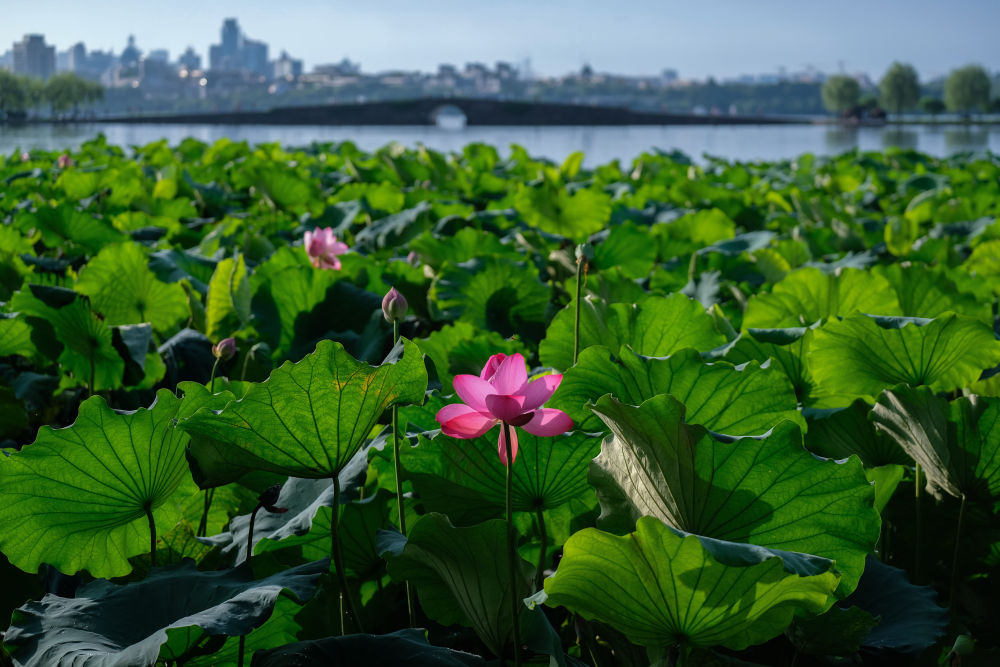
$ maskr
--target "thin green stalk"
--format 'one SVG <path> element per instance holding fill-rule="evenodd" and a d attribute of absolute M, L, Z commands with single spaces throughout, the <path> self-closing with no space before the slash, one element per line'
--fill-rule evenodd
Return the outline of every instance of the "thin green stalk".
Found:
<path fill-rule="evenodd" d="M 400 446 L 397 428 L 398 422 L 398 406 L 393 405 L 391 409 L 391 422 L 393 446 L 393 454 L 397 507 L 399 518 L 399 528 L 401 535 L 406 536 L 405 512 L 402 482 L 402 474 L 400 458 Z M 416 625 L 414 600 L 410 581 L 406 581 L 405 586 L 409 624 L 411 628 Z M 399 321 L 393 320 L 393 343 L 395 347 L 399 340 Z"/>
<path fill-rule="evenodd" d="M 210 392 L 214 395 L 214 385 L 217 369 L 221 359 L 217 356 L 212 368 L 210 379 Z"/>
<path fill-rule="evenodd" d="M 547 541 L 547 537 L 546 526 L 542 506 L 536 507 L 536 514 L 539 526 L 541 546 L 538 563 L 535 576 L 535 590 L 537 591 L 543 588 L 544 573 L 546 561 Z"/>
<path fill-rule="evenodd" d="M 963 492 L 961 496 L 960 507 L 957 523 L 955 543 L 953 553 L 953 562 L 951 576 L 950 593 L 949 591 L 950 606 L 954 606 L 956 596 L 958 581 L 958 563 L 963 524 L 966 502 L 966 496 Z"/>
<path fill-rule="evenodd" d="M 150 536 L 150 555 L 151 567 L 156 567 L 156 544 L 157 540 L 156 531 L 151 505 L 147 502 L 144 508 L 148 521 Z"/>
<path fill-rule="evenodd" d="M 250 561 L 253 549 L 253 541 L 255 520 L 258 512 L 262 507 L 259 503 L 252 513 L 249 525 L 247 544 L 247 552 L 243 564 L 246 565 Z M 245 658 L 246 635 L 239 636 L 238 651 L 238 659 L 237 663 L 238 667 L 243 667 Z"/>
<path fill-rule="evenodd" d="M 334 475 L 333 480 L 334 493 L 331 523 L 331 550 L 337 577 L 340 587 L 340 607 L 341 635 L 346 634 L 346 626 L 344 614 L 344 605 L 346 600 L 347 611 L 351 614 L 356 629 L 360 632 L 364 632 L 360 618 L 349 590 L 343 560 L 343 556 L 338 532 L 340 495 L 340 485 L 338 476 Z"/>
<path fill-rule="evenodd" d="M 207 535 L 207 524 L 209 513 L 214 497 L 214 487 L 209 489 L 205 490 L 205 496 L 204 500 L 203 513 L 198 527 L 197 536 L 204 537 Z"/>
<path fill-rule="evenodd" d="M 920 497 L 920 485 L 921 469 L 918 462 L 915 466 L 915 490 L 914 501 L 915 513 L 914 536 L 915 543 L 914 552 L 914 583 L 919 583 L 922 581 L 921 570 L 921 521 L 922 517 Z"/>
<path fill-rule="evenodd" d="M 247 371 L 248 363 L 254 350 L 255 346 L 250 348 L 250 350 L 244 354 L 244 358 L 241 370 L 240 380 L 241 382 L 245 380 L 246 373 Z"/>
<path fill-rule="evenodd" d="M 581 256 L 577 258 L 576 285 L 575 319 L 574 328 L 574 341 L 573 364 L 576 365 L 579 354 L 579 340 L 581 300 L 584 266 L 586 260 Z"/>
<path fill-rule="evenodd" d="M 508 569 L 511 599 L 511 612 L 515 666 L 521 666 L 520 647 L 519 614 L 519 604 L 517 592 L 516 563 L 517 558 L 515 529 L 513 521 L 512 498 L 513 467 L 510 425 L 506 422 L 501 422 L 504 430 L 506 461 L 506 512 L 507 534 Z"/>

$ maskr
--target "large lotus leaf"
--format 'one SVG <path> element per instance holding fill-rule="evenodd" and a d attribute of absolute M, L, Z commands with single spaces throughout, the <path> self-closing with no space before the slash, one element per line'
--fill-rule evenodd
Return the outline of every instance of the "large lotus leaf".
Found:
<path fill-rule="evenodd" d="M 249 322 L 251 306 L 251 290 L 243 255 L 239 255 L 236 259 L 228 258 L 219 262 L 210 280 L 206 301 L 206 333 L 209 339 L 216 342 L 229 336 L 238 329 Z"/>
<path fill-rule="evenodd" d="M 665 356 L 685 347 L 705 351 L 726 343 L 725 335 L 716 330 L 714 321 L 699 303 L 681 294 L 674 294 L 668 297 L 649 297 L 635 304 L 609 304 L 589 298 L 583 299 L 580 314 L 580 351 L 595 345 L 601 345 L 613 351 L 628 345 L 635 353 L 649 356 Z M 539 356 L 544 365 L 565 370 L 573 365 L 575 301 L 556 315 L 539 347 Z"/>
<path fill-rule="evenodd" d="M 808 424 L 808 429 L 805 435 L 805 445 L 811 451 L 823 457 L 839 459 L 857 454 L 867 468 L 893 464 L 910 465 L 911 459 L 895 442 L 876 429 L 868 417 L 873 406 L 861 399 L 856 399 L 848 407 L 827 409 L 804 409 L 803 414 Z"/>
<path fill-rule="evenodd" d="M 711 553 L 696 535 L 683 535 L 653 517 L 641 517 L 630 535 L 616 536 L 589 527 L 570 537 L 555 575 L 545 580 L 546 604 L 564 607 L 589 619 L 602 621 L 623 632 L 630 641 L 647 647 L 684 646 L 707 647 L 720 645 L 737 650 L 766 641 L 783 632 L 797 612 L 820 613 L 827 608 L 839 579 L 831 568 L 806 577 L 786 572 L 780 557 L 752 545 L 722 543 L 715 546 L 720 553 Z"/>
<path fill-rule="evenodd" d="M 83 667 L 108 667 L 120 665 L 151 665 L 160 660 L 173 660 L 206 636 L 235 636 L 248 634 L 270 616 L 279 596 L 286 590 L 302 601 L 312 597 L 318 578 L 329 567 L 325 561 L 305 564 L 260 580 L 253 580 L 249 568 L 199 572 L 191 560 L 180 565 L 154 570 L 143 581 L 122 585 L 102 580 L 91 582 L 78 589 L 74 599 L 48 595 L 38 602 L 30 602 L 16 611 L 4 639 L 18 667 L 45 667 L 58 664 L 71 664 Z"/>
<path fill-rule="evenodd" d="M 425 638 L 425 631 L 420 629 L 406 629 L 383 635 L 355 634 L 300 642 L 254 654 L 253 667 L 347 667 L 363 664 L 369 667 L 391 667 L 397 665 L 407 665 L 433 667 L 486 667 L 487 662 L 479 656 L 429 644 Z"/>
<path fill-rule="evenodd" d="M 796 425 L 784 421 L 765 436 L 721 439 L 701 427 L 684 424 L 684 406 L 669 396 L 656 396 L 636 408 L 604 396 L 592 407 L 613 433 L 591 465 L 591 482 L 597 489 L 603 512 L 598 524 L 619 532 L 629 531 L 638 517 L 651 515 L 684 532 L 735 542 L 745 542 L 777 550 L 815 554 L 835 561 L 842 575 L 841 594 L 850 593 L 863 571 L 865 554 L 874 548 L 879 536 L 880 518 L 873 505 L 874 491 L 865 476 L 861 462 L 853 458 L 841 463 L 818 459 L 803 448 L 800 431 Z"/>
<path fill-rule="evenodd" d="M 158 280 L 148 265 L 148 260 L 140 245 L 133 243 L 123 243 L 104 247 L 81 271 L 76 286 L 77 291 L 89 296 L 94 309 L 102 314 L 106 322 L 111 325 L 150 322 L 157 331 L 168 331 L 191 314 L 184 289 L 178 283 L 165 283 Z"/>
<path fill-rule="evenodd" d="M 416 253 L 424 263 L 436 269 L 441 268 L 445 262 L 456 264 L 478 257 L 489 256 L 507 256 L 517 260 L 521 258 L 516 249 L 509 245 L 504 245 L 496 235 L 471 227 L 464 227 L 452 235 L 439 237 L 428 232 L 413 240 L 408 246 L 411 252 Z"/>
<path fill-rule="evenodd" d="M 585 404 L 609 393 L 623 402 L 636 405 L 658 394 L 670 394 L 688 406 L 687 423 L 700 424 L 713 431 L 733 435 L 762 434 L 784 419 L 794 421 L 804 428 L 805 423 L 797 409 L 797 399 L 790 382 L 781 370 L 761 367 L 756 361 L 735 368 L 727 363 L 705 363 L 698 352 L 689 349 L 681 350 L 667 357 L 643 357 L 623 347 L 617 358 L 601 345 L 582 350 L 578 363 L 566 371 L 558 389 L 547 405 L 567 411 L 579 429 L 591 431 L 602 430 L 604 426 Z"/>
<path fill-rule="evenodd" d="M 891 651 L 915 656 L 936 643 L 937 638 L 943 634 L 949 622 L 949 612 L 935 604 L 937 594 L 930 586 L 917 586 L 910 583 L 904 571 L 884 564 L 871 554 L 867 560 L 865 571 L 856 590 L 839 604 L 846 607 L 851 606 L 862 609 L 880 620 L 863 641 L 863 648 L 872 651 Z"/>
<path fill-rule="evenodd" d="M 468 440 L 458 440 L 442 435 L 429 439 L 421 437 L 418 446 L 401 448 L 401 459 L 406 478 L 410 480 L 424 505 L 431 511 L 446 512 L 455 523 L 467 524 L 491 518 L 503 518 L 505 506 L 505 468 L 500 463 L 497 450 L 498 428 L 479 438 Z M 518 512 L 534 512 L 538 509 L 550 510 L 590 492 L 587 475 L 589 461 L 600 452 L 601 437 L 579 431 L 552 437 L 538 437 L 519 429 L 517 435 L 519 446 L 518 455 L 513 469 L 512 496 L 513 509 Z"/>
<path fill-rule="evenodd" d="M 105 246 L 125 240 L 125 236 L 108 221 L 77 209 L 67 201 L 54 206 L 39 207 L 36 211 L 24 213 L 17 218 L 17 225 L 22 231 L 37 230 L 41 233 L 43 242 L 50 248 L 61 248 L 66 240 L 78 245 L 91 255 L 95 255 Z"/>
<path fill-rule="evenodd" d="M 125 362 L 113 344 L 113 330 L 92 311 L 87 301 L 66 289 L 71 298 L 68 302 L 54 307 L 37 298 L 29 291 L 22 291 L 13 295 L 12 301 L 15 308 L 31 318 L 29 322 L 34 330 L 33 335 L 55 337 L 54 348 L 38 343 L 40 349 L 53 356 L 58 355 L 58 361 L 63 370 L 69 373 L 81 384 L 89 385 L 93 379 L 92 390 L 100 391 L 122 387 L 125 368 Z"/>
<path fill-rule="evenodd" d="M 815 332 L 809 357 L 809 368 L 816 383 L 816 394 L 822 397 L 823 407 L 840 407 L 860 397 L 872 402 L 881 391 L 898 384 L 927 385 L 934 391 L 950 391 L 967 386 L 979 379 L 981 372 L 1000 363 L 1000 344 L 989 327 L 969 317 L 948 313 L 932 320 L 909 318 L 882 319 L 859 315 L 828 323 Z"/>
<path fill-rule="evenodd" d="M 770 359 L 772 367 L 783 371 L 793 385 L 796 394 L 803 402 L 809 397 L 813 382 L 806 361 L 810 347 L 814 330 L 810 328 L 801 327 L 780 329 L 750 329 L 742 332 L 736 340 L 725 349 L 724 359 L 735 364 L 742 364 L 752 360 L 762 364 Z"/>
<path fill-rule="evenodd" d="M 31 340 L 31 327 L 23 317 L 19 317 L 17 313 L 0 313 L 0 356 L 20 355 L 27 356 L 34 354 L 35 347 Z"/>
<path fill-rule="evenodd" d="M 96 577 L 123 576 L 132 570 L 127 558 L 150 550 L 150 536 L 146 513 L 147 507 L 162 530 L 173 527 L 180 515 L 175 503 L 168 502 L 187 475 L 184 450 L 188 437 L 172 425 L 181 401 L 168 390 L 160 390 L 152 407 L 129 413 L 114 413 L 100 396 L 82 402 L 77 420 L 65 429 L 41 428 L 35 442 L 12 456 L 0 468 L 0 521 L 6 527 L 0 533 L 0 548 L 18 568 L 34 573 L 45 562 L 68 574 L 86 570 Z"/>
<path fill-rule="evenodd" d="M 301 605 L 288 596 L 282 595 L 277 598 L 271 616 L 260 626 L 244 637 L 244 647 L 245 660 L 259 651 L 270 650 L 296 642 L 302 629 L 295 619 L 295 615 L 303 611 Z M 207 636 L 200 628 L 192 627 L 185 631 L 200 641 L 182 652 L 171 649 L 170 653 L 176 655 L 175 662 L 186 667 L 213 667 L 238 664 L 240 637 Z M 171 645 L 188 646 L 191 641 L 188 636 L 171 638 Z M 215 644 L 223 640 L 222 646 L 216 650 Z"/>
<path fill-rule="evenodd" d="M 870 415 L 876 427 L 890 438 L 921 466 L 926 476 L 926 489 L 939 498 L 942 491 L 957 498 L 963 495 L 988 498 L 1000 496 L 1000 399 L 973 396 L 960 398 L 950 403 L 926 387 L 899 387 L 881 394 Z"/>
<path fill-rule="evenodd" d="M 603 229 L 608 222 L 611 212 L 611 198 L 606 193 L 591 189 L 580 189 L 571 194 L 566 188 L 557 188 L 547 184 L 540 186 L 521 186 L 514 199 L 514 206 L 528 225 L 550 233 L 560 235 L 581 243 L 590 235 Z"/>
<path fill-rule="evenodd" d="M 627 222 L 612 228 L 605 239 L 596 247 L 593 262 L 594 269 L 601 270 L 619 266 L 624 276 L 633 279 L 645 278 L 653 268 L 658 252 L 657 244 L 652 243 L 648 231 Z"/>
<path fill-rule="evenodd" d="M 428 299 L 434 319 L 449 321 L 466 321 L 481 329 L 488 329 L 508 337 L 517 332 L 523 333 L 527 325 L 538 327 L 545 321 L 551 296 L 551 289 L 539 280 L 537 269 L 530 264 L 503 258 L 489 257 L 473 259 L 456 265 L 445 266 L 435 280 L 428 295 Z"/>
<path fill-rule="evenodd" d="M 933 318 L 950 311 L 969 316 L 987 324 L 992 324 L 992 312 L 989 303 L 970 294 L 960 292 L 954 282 L 947 277 L 943 269 L 915 263 L 908 266 L 897 264 L 881 265 L 874 268 L 871 274 L 885 278 L 896 292 L 899 302 L 902 316 Z"/>
<path fill-rule="evenodd" d="M 516 589 L 512 591 L 507 566 L 507 526 L 503 520 L 490 520 L 471 527 L 455 528 L 444 514 L 430 513 L 420 518 L 410 529 L 407 538 L 397 534 L 385 536 L 379 547 L 387 558 L 389 575 L 396 581 L 410 581 L 416 589 L 421 607 L 428 617 L 444 625 L 460 624 L 474 629 L 480 638 L 495 655 L 503 655 L 503 649 L 512 634 L 510 596 L 520 600 L 530 594 L 530 578 L 535 568 L 519 558 Z M 521 617 L 528 616 L 525 609 Z"/>
<path fill-rule="evenodd" d="M 887 281 L 881 276 L 857 269 L 845 269 L 838 274 L 827 274 L 815 268 L 807 267 L 791 272 L 775 285 L 771 292 L 756 295 L 748 301 L 743 326 L 749 328 L 773 328 L 806 326 L 836 316 L 846 316 L 858 311 L 871 314 L 893 316 L 902 314 L 896 295 Z"/>
<path fill-rule="evenodd" d="M 263 382 L 253 384 L 245 395 L 218 412 L 201 409 L 179 425 L 194 436 L 190 453 L 193 463 L 205 472 L 209 469 L 218 470 L 230 459 L 243 470 L 249 467 L 295 477 L 312 478 L 331 477 L 339 472 L 361 448 L 384 411 L 393 404 L 422 402 L 427 383 L 427 376 L 422 357 L 415 343 L 403 339 L 379 367 L 355 361 L 338 342 L 321 341 L 313 352 L 296 363 L 286 362 Z"/>

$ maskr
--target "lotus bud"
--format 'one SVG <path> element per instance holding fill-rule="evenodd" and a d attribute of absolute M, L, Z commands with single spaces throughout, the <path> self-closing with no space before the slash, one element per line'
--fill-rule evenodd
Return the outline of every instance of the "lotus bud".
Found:
<path fill-rule="evenodd" d="M 222 361 L 227 361 L 233 358 L 237 352 L 237 347 L 235 339 L 231 336 L 220 341 L 212 348 L 213 354 L 216 358 Z"/>
<path fill-rule="evenodd" d="M 274 484 L 266 489 L 259 497 L 259 506 L 269 512 L 274 513 L 284 513 L 288 511 L 288 508 L 277 507 L 275 503 L 277 502 L 282 488 L 282 484 Z"/>
<path fill-rule="evenodd" d="M 404 296 L 392 287 L 384 297 L 382 303 L 382 310 L 386 321 L 392 323 L 401 321 L 405 316 L 408 310 L 408 304 Z"/>
<path fill-rule="evenodd" d="M 594 256 L 594 249 L 592 245 L 587 243 L 577 245 L 575 252 L 575 256 L 578 261 L 582 259 L 588 261 L 593 260 Z"/>
<path fill-rule="evenodd" d="M 71 157 L 67 154 L 62 154 L 57 158 L 57 163 L 58 167 L 64 169 L 68 167 L 73 165 L 73 161 Z"/>
<path fill-rule="evenodd" d="M 30 153 L 28 152 L 22 152 L 21 157 L 22 162 L 29 162 L 31 159 Z"/>

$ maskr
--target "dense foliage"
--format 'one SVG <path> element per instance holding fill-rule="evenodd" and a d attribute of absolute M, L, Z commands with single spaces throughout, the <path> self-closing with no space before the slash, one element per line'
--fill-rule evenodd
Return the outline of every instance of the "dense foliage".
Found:
<path fill-rule="evenodd" d="M 658 153 L 588 169 L 577 153 L 560 165 L 478 144 L 451 155 L 390 145 L 369 155 L 348 143 L 296 149 L 229 142 L 154 143 L 124 152 L 97 139 L 70 156 L 39 152 L 1 158 L 0 181 L 0 612 L 9 616 L 0 665 L 408 664 L 477 665 L 519 657 L 536 665 L 705 665 L 997 664 L 1000 590 L 1000 343 L 995 332 L 1000 281 L 1000 157 L 936 158 L 900 150 L 745 165 Z M 442 416 L 484 411 L 468 392 L 523 357 L 541 393 L 508 377 L 515 398 L 488 396 L 483 435 L 438 426 Z M 574 430 L 532 428 L 526 412 L 544 399 L 548 410 L 571 417 Z M 498 440 L 497 421 L 519 427 L 515 460 Z"/>

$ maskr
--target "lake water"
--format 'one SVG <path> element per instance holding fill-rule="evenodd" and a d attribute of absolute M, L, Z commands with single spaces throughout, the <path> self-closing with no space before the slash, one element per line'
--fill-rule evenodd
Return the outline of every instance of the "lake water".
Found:
<path fill-rule="evenodd" d="M 69 125 L 33 125 L 21 127 L 0 127 L 0 154 L 36 148 L 52 150 L 71 149 L 103 131 L 110 143 L 125 147 L 166 138 L 171 144 L 189 136 L 208 142 L 224 137 L 256 143 L 278 142 L 284 145 L 303 145 L 313 141 L 352 141 L 367 151 L 395 140 L 411 147 L 421 143 L 436 150 L 454 151 L 471 142 L 486 142 L 504 150 L 512 143 L 521 144 L 534 156 L 560 161 L 574 151 L 585 151 L 585 165 L 592 166 L 618 159 L 625 164 L 641 153 L 656 148 L 668 151 L 677 149 L 699 160 L 706 154 L 740 161 L 785 159 L 807 152 L 823 155 L 837 154 L 856 147 L 865 150 L 880 150 L 892 145 L 912 148 L 940 157 L 963 151 L 1000 151 L 1000 126 L 946 127 L 908 126 L 904 129 L 888 128 L 844 128 L 816 125 L 727 126 L 530 127 L 344 126 L 312 126 L 105 124 L 88 123 Z"/>

